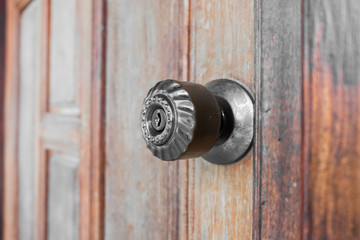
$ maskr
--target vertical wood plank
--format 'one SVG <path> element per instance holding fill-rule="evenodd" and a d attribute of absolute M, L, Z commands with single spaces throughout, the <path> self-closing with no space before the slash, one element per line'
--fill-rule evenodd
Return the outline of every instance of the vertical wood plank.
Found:
<path fill-rule="evenodd" d="M 50 29 L 50 45 L 49 94 L 49 103 L 50 111 L 53 112 L 67 113 L 71 110 L 70 114 L 78 113 L 79 109 L 78 84 L 76 73 L 77 67 L 81 61 L 78 57 L 77 53 L 80 51 L 77 41 L 82 40 L 77 37 L 78 32 L 81 28 L 77 19 L 77 1 L 73 0 L 74 1 L 51 0 Z"/>
<path fill-rule="evenodd" d="M 49 155 L 47 150 L 44 147 L 43 138 L 42 140 L 41 122 L 43 118 L 48 110 L 49 106 L 48 95 L 49 97 L 49 52 L 50 46 L 49 42 L 50 34 L 50 18 L 51 0 L 42 0 L 42 17 L 41 22 L 42 26 L 41 45 L 41 75 L 37 82 L 36 89 L 37 95 L 35 112 L 36 110 L 35 119 L 35 147 L 34 151 L 35 159 L 35 169 L 34 173 L 35 177 L 34 181 L 35 187 L 35 201 L 34 208 L 35 216 L 34 239 L 43 240 L 47 239 L 48 217 L 48 159 Z"/>
<path fill-rule="evenodd" d="M 91 168 L 89 172 L 91 176 L 91 190 L 90 194 L 91 202 L 91 239 L 96 240 L 100 240 L 104 239 L 105 211 L 105 127 L 105 74 L 106 58 L 105 60 L 106 40 L 106 1 L 100 0 L 93 0 L 93 6 L 92 45 L 92 70 L 91 115 L 91 123 L 89 127 L 91 128 Z"/>
<path fill-rule="evenodd" d="M 48 234 L 47 238 L 51 240 L 60 240 L 64 239 L 73 240 L 79 239 L 79 230 L 78 226 L 79 218 L 79 191 L 78 170 L 79 160 L 78 156 L 66 155 L 62 153 L 50 152 L 49 157 L 49 185 L 48 224 Z"/>
<path fill-rule="evenodd" d="M 0 236 L 3 236 L 3 222 L 4 213 L 3 215 L 4 191 L 4 146 L 5 142 L 4 135 L 4 128 L 5 126 L 4 121 L 5 91 L 5 62 L 6 44 L 5 40 L 6 28 L 6 1 L 0 1 L 0 193 L 1 191 L 0 198 Z"/>
<path fill-rule="evenodd" d="M 214 79 L 225 77 L 241 80 L 254 90 L 254 1 L 233 0 L 223 1 L 209 1 L 198 0 L 192 1 L 191 10 L 191 48 L 190 52 L 191 66 L 190 71 L 191 81 L 203 84 Z M 252 239 L 252 218 L 253 178 L 253 154 L 252 152 L 239 163 L 228 166 L 219 166 L 211 164 L 202 159 L 189 160 L 189 239 Z"/>
<path fill-rule="evenodd" d="M 360 239 L 360 233 L 360 143 L 360 51 L 360 23 L 359 19 L 360 7 L 360 1 L 306 1 L 304 3 L 304 79 L 303 84 L 304 94 L 303 98 L 304 120 L 303 159 L 305 167 L 304 174 L 304 239 L 310 238 L 317 239 Z"/>
<path fill-rule="evenodd" d="M 5 115 L 5 130 L 4 161 L 4 219 L 7 219 L 3 223 L 4 235 L 4 239 L 19 239 L 18 225 L 19 221 L 18 216 L 18 193 L 17 148 L 17 121 L 18 117 L 17 113 L 18 99 L 18 56 L 18 39 L 19 13 L 16 7 L 15 2 L 11 0 L 6 0 L 6 20 L 6 50 L 7 50 L 5 58 Z"/>
<path fill-rule="evenodd" d="M 92 115 L 94 106 L 101 104 L 93 101 L 97 99 L 96 95 L 93 96 L 92 72 L 93 32 L 93 1 L 78 0 L 76 3 L 76 25 L 79 30 L 75 32 L 75 58 L 77 62 L 74 69 L 76 82 L 74 87 L 77 91 L 76 95 L 79 100 L 81 129 L 80 152 L 79 150 L 80 159 L 78 175 L 79 181 L 79 195 L 80 199 L 79 204 L 79 239 L 84 240 L 91 239 L 92 228 L 97 227 L 92 225 L 91 213 L 92 197 L 92 151 Z M 79 86 L 77 89 L 76 83 Z"/>
<path fill-rule="evenodd" d="M 34 226 L 34 154 L 34 145 L 35 133 L 34 135 L 36 96 L 36 85 L 40 75 L 41 22 L 41 0 L 33 0 L 22 13 L 20 29 L 20 60 L 19 99 L 18 143 L 19 189 L 19 230 L 21 239 L 32 239 Z"/>
<path fill-rule="evenodd" d="M 300 159 L 301 149 L 301 47 L 301 1 L 289 1 L 285 2 L 276 0 L 270 1 L 259 1 L 259 47 L 258 51 L 259 63 L 259 73 L 257 87 L 258 135 L 257 149 L 258 154 L 257 159 L 260 173 L 259 178 L 260 186 L 258 199 L 259 229 L 258 239 L 299 239 L 301 231 L 301 163 Z"/>
<path fill-rule="evenodd" d="M 106 96 L 106 212 L 105 239 L 169 239 L 186 238 L 186 219 L 180 206 L 186 207 L 186 186 L 181 185 L 187 181 L 181 176 L 187 172 L 182 170 L 181 163 L 177 162 L 165 162 L 151 156 L 151 152 L 147 150 L 139 129 L 142 102 L 148 91 L 157 81 L 169 78 L 185 80 L 184 75 L 187 71 L 187 26 L 183 26 L 187 21 L 188 2 L 155 0 L 150 2 L 143 0 L 128 1 L 124 0 L 109 0 L 107 4 L 107 19 Z"/>

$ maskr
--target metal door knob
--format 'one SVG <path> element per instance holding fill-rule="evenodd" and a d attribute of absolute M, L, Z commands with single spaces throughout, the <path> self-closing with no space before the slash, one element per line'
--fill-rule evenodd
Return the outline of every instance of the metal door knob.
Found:
<path fill-rule="evenodd" d="M 143 103 L 141 114 L 141 125 L 142 133 L 148 147 L 156 157 L 166 161 L 190 158 L 202 157 L 207 161 L 218 164 L 228 164 L 233 163 L 243 158 L 252 147 L 254 128 L 254 112 L 253 99 L 251 93 L 246 86 L 235 80 L 219 79 L 210 82 L 204 86 L 195 83 L 167 80 L 159 82 L 150 90 Z"/>

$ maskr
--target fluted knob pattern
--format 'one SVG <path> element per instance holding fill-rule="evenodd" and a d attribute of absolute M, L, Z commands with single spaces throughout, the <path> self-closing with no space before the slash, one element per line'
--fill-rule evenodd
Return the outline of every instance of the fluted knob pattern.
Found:
<path fill-rule="evenodd" d="M 211 93 L 208 89 L 201 85 L 197 84 L 172 80 L 166 80 L 157 83 L 149 92 L 144 101 L 141 116 L 141 127 L 143 135 L 148 147 L 155 156 L 163 160 L 173 160 L 187 158 L 192 158 L 201 156 L 207 152 L 214 146 L 219 135 L 221 124 L 221 113 L 215 97 Z"/>

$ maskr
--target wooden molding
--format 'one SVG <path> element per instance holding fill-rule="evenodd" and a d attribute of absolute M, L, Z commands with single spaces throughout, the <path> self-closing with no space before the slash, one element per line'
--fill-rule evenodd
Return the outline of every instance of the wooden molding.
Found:
<path fill-rule="evenodd" d="M 20 11 L 24 9 L 32 0 L 15 0 L 17 9 L 21 10 Z"/>
<path fill-rule="evenodd" d="M 18 239 L 18 225 L 19 221 L 18 216 L 18 176 L 17 153 L 17 130 L 18 108 L 18 37 L 19 11 L 13 0 L 6 0 L 6 10 L 7 14 L 6 21 L 6 42 L 5 71 L 5 119 L 4 123 L 5 129 L 4 162 L 4 206 L 3 219 L 7 219 L 3 223 L 3 235 L 4 239 Z"/>
<path fill-rule="evenodd" d="M 91 130 L 91 167 L 89 172 L 91 176 L 91 190 L 90 194 L 91 202 L 91 228 L 91 240 L 102 240 L 104 236 L 105 198 L 105 178 L 104 174 L 105 170 L 105 68 L 106 64 L 105 60 L 106 26 L 106 1 L 100 0 L 93 0 L 93 10 L 92 57 L 92 87 L 91 89 L 92 95 Z"/>

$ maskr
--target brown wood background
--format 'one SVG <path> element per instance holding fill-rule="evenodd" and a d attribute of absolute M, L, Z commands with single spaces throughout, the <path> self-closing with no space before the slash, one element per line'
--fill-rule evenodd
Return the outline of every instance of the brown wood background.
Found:
<path fill-rule="evenodd" d="M 347 1 L 330 0 L 326 1 L 313 1 L 305 0 L 304 4 L 303 69 L 304 74 L 303 81 L 303 136 L 302 147 L 303 155 L 302 159 L 304 166 L 303 172 L 304 190 L 304 238 L 323 239 L 360 239 L 360 115 L 360 2 L 355 0 Z"/>
<path fill-rule="evenodd" d="M 7 0 L 6 52 L 6 56 L 5 135 L 5 153 L 4 164 L 5 170 L 4 211 L 4 239 L 32 239 L 63 238 L 98 239 L 103 237 L 103 214 L 104 210 L 103 199 L 103 165 L 104 133 L 103 129 L 104 109 L 104 74 L 102 65 L 104 44 L 102 31 L 104 24 L 103 1 L 85 2 L 80 1 L 63 3 L 56 0 L 13 1 Z M 33 143 L 35 163 L 34 170 L 34 203 L 31 207 L 34 211 L 32 218 L 34 222 L 32 233 L 22 231 L 24 224 L 20 225 L 23 219 L 24 209 L 20 209 L 20 192 L 24 186 L 19 179 L 19 169 L 23 163 L 19 162 L 19 137 L 22 133 L 21 126 L 24 125 L 19 119 L 21 100 L 24 94 L 36 94 L 36 107 L 27 110 L 35 114 Z M 20 62 L 22 69 L 34 68 L 41 73 L 37 76 L 33 88 L 24 88 L 27 75 L 18 71 Z M 41 50 L 35 53 L 29 52 L 33 48 L 26 45 L 31 43 L 22 32 L 37 38 L 35 42 L 41 44 Z M 42 31 L 34 31 L 32 23 Z M 20 41 L 26 48 L 19 50 Z M 40 57 L 40 64 L 35 60 Z M 41 22 L 34 21 L 40 17 Z M 37 63 L 33 67 L 32 62 Z"/>
<path fill-rule="evenodd" d="M 220 78 L 232 78 L 242 81 L 254 92 L 254 76 L 254 1 L 240 1 L 236 0 L 224 1 L 216 1 L 199 0 L 191 1 L 190 16 L 190 33 L 191 39 L 189 53 L 189 80 L 197 83 L 204 84 L 212 80 Z M 227 166 L 220 166 L 209 163 L 201 158 L 189 160 L 188 185 L 188 212 L 189 216 L 188 229 L 188 239 L 251 239 L 252 234 L 253 188 L 253 152 L 250 152 L 241 162 Z"/>
<path fill-rule="evenodd" d="M 360 111 L 359 86 L 359 70 L 360 24 L 359 17 L 360 3 L 356 1 L 309 1 L 305 0 L 301 2 L 259 1 L 258 8 L 258 40 L 260 46 L 257 51 L 259 64 L 257 73 L 260 79 L 257 90 L 258 116 L 257 154 L 255 171 L 259 185 L 255 189 L 255 201 L 254 220 L 258 215 L 258 221 L 253 224 L 259 228 L 254 230 L 254 235 L 259 239 L 359 239 L 360 213 L 359 203 L 360 193 L 359 178 L 360 174 L 359 137 Z"/>
<path fill-rule="evenodd" d="M 256 159 L 255 172 L 257 176 L 255 182 L 256 190 L 255 201 L 257 205 L 254 211 L 254 217 L 258 222 L 253 223 L 258 227 L 254 231 L 255 239 L 299 239 L 301 232 L 301 132 L 301 74 L 302 70 L 301 59 L 301 1 L 285 1 L 271 0 L 258 2 L 258 32 L 257 39 L 259 43 L 257 51 L 257 87 L 256 91 L 257 101 L 257 114 Z"/>
<path fill-rule="evenodd" d="M 143 99 L 148 91 L 157 81 L 169 78 L 195 82 L 203 84 L 211 80 L 223 77 L 239 78 L 254 89 L 254 35 L 254 2 L 233 0 L 223 3 L 216 1 L 182 1 L 172 2 L 159 0 L 150 2 L 142 0 L 131 1 L 108 1 L 107 10 L 107 45 L 106 69 L 107 75 L 106 144 L 106 191 L 105 238 L 112 239 L 123 237 L 129 239 L 224 239 L 251 238 L 252 224 L 253 159 L 251 153 L 241 163 L 230 166 L 216 166 L 199 159 L 174 162 L 163 162 L 153 157 L 146 147 L 139 130 L 139 114 Z M 245 27 L 239 28 L 240 24 Z"/>
<path fill-rule="evenodd" d="M 159 80 L 169 78 L 187 81 L 188 41 L 188 14 L 189 8 L 188 1 L 138 0 L 131 1 L 123 0 L 111 0 L 107 2 L 106 77 L 106 190 L 105 239 L 186 239 L 187 233 L 186 221 L 187 217 L 186 203 L 187 199 L 187 179 L 184 173 L 187 161 L 167 162 L 160 161 L 152 156 L 151 152 L 147 150 L 139 129 L 140 112 L 143 100 L 150 88 Z"/>
<path fill-rule="evenodd" d="M 16 158 L 17 160 L 16 149 L 16 135 L 17 123 L 16 125 L 18 103 L 17 94 L 17 81 L 14 81 L 18 75 L 16 66 L 18 65 L 17 57 L 18 51 L 18 31 L 17 27 L 19 14 L 14 1 L 6 1 L 6 33 L 5 38 L 6 46 L 5 67 L 6 71 L 5 80 L 5 108 L 4 117 L 5 123 L 4 164 L 4 210 L 3 217 L 7 220 L 3 222 L 3 239 L 18 239 L 18 200 L 17 196 L 18 192 L 17 169 Z"/>
<path fill-rule="evenodd" d="M 274 239 L 360 239 L 360 231 L 360 115 L 360 2 L 355 0 L 289 1 L 270 0 L 182 1 L 109 0 L 77 1 L 75 17 L 78 48 L 66 49 L 75 53 L 79 83 L 68 93 L 75 106 L 76 120 L 64 118 L 64 108 L 69 106 L 57 89 L 64 87 L 59 80 L 51 87 L 50 42 L 52 1 L 42 0 L 42 74 L 40 87 L 49 86 L 48 90 L 42 91 L 36 113 L 37 155 L 39 175 L 37 184 L 35 235 L 37 239 L 47 239 L 48 229 L 56 237 L 56 219 L 47 207 L 57 205 L 58 195 L 70 189 L 80 194 L 79 215 L 79 236 L 83 239 L 114 239 L 119 237 L 134 239 Z M 157 81 L 168 78 L 204 83 L 220 77 L 229 77 L 242 80 L 253 90 L 256 98 L 256 131 L 253 151 L 242 162 L 229 166 L 216 166 L 199 159 L 175 162 L 162 162 L 154 158 L 146 148 L 139 131 L 139 114 L 142 101 L 148 90 Z M 0 11 L 0 31 L 0 112 L 2 93 L 5 99 L 4 121 L 0 114 L 0 149 L 4 145 L 4 161 L 0 161 L 4 168 L 4 239 L 19 239 L 19 167 L 18 163 L 19 71 L 19 52 L 21 15 L 32 0 L 7 0 L 0 10 L 7 13 L 5 22 Z M 79 169 L 54 172 L 59 161 L 69 160 L 68 151 L 76 152 L 75 157 L 80 159 L 79 165 L 69 165 Z M 54 188 L 58 179 L 68 179 L 55 195 L 48 194 L 48 183 Z M 63 75 L 54 67 L 55 78 Z M 1 145 L 1 133 L 5 136 L 6 142 Z M 2 75 L 6 80 L 5 89 L 2 85 Z M 73 188 L 79 182 L 80 189 Z"/>

